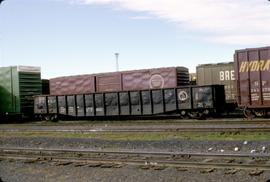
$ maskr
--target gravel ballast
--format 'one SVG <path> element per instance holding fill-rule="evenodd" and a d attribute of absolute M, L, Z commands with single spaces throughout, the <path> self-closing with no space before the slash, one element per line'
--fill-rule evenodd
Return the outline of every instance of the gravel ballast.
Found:
<path fill-rule="evenodd" d="M 0 177 L 3 182 L 13 182 L 26 181 L 30 182 L 43 181 L 84 181 L 98 182 L 102 181 L 107 182 L 126 181 L 130 182 L 145 181 L 195 181 L 218 181 L 222 182 L 233 181 L 267 181 L 270 177 L 270 171 L 260 171 L 256 172 L 248 170 L 220 169 L 216 169 L 212 170 L 188 168 L 180 169 L 169 167 L 162 170 L 148 169 L 143 169 L 138 166 L 133 166 L 127 165 L 120 168 L 107 168 L 83 166 L 77 167 L 73 164 L 62 166 L 56 166 L 52 161 L 47 161 L 32 163 L 26 163 L 22 161 L 4 160 L 0 161 Z M 23 147 L 45 149 L 49 148 L 97 150 L 120 151 L 130 151 L 128 150 L 143 152 L 177 152 L 182 153 L 186 152 L 199 153 L 228 153 L 249 154 L 251 153 L 266 154 L 270 153 L 270 140 L 232 140 L 228 139 L 224 140 L 200 140 L 189 138 L 167 138 L 150 140 L 124 139 L 106 139 L 94 138 L 89 135 L 81 137 L 66 137 L 60 136 L 54 137 L 50 134 L 46 135 L 37 133 L 30 135 L 18 133 L 16 137 L 16 132 L 12 133 L 7 132 L 1 134 L 0 141 L 0 148 L 11 147 L 9 148 Z"/>

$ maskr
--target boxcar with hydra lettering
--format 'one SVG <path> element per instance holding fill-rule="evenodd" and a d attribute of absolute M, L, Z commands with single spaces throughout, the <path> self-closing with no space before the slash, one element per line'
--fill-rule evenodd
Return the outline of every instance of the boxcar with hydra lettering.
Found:
<path fill-rule="evenodd" d="M 270 106 L 270 47 L 262 47 L 260 48 L 253 48 L 238 50 L 236 50 L 234 55 L 235 67 L 235 75 L 237 86 L 237 100 L 238 106 L 244 109 L 244 114 L 248 117 L 255 116 L 253 115 L 260 116 L 269 116 Z"/>

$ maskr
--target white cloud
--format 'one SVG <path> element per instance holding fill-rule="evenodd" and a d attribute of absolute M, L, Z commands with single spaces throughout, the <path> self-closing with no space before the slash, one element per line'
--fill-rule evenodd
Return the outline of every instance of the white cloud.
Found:
<path fill-rule="evenodd" d="M 148 20 L 153 18 L 149 16 L 134 16 L 132 17 L 131 18 L 131 19 L 136 20 Z"/>
<path fill-rule="evenodd" d="M 269 47 L 270 41 L 270 35 L 262 35 L 258 33 L 257 35 L 251 35 L 247 34 L 239 35 L 226 35 L 222 36 L 222 35 L 214 37 L 216 36 L 214 36 L 209 38 L 209 40 L 211 40 L 215 42 L 230 44 L 234 44 L 251 45 L 268 45 Z"/>
<path fill-rule="evenodd" d="M 204 33 L 208 35 L 206 38 L 211 41 L 233 44 L 270 44 L 270 2 L 266 0 L 190 0 L 77 0 L 80 2 L 85 4 L 108 5 L 112 6 L 113 8 L 129 10 L 133 11 L 144 12 L 148 15 L 172 22 L 176 23 L 180 23 L 183 28 L 201 33 Z"/>

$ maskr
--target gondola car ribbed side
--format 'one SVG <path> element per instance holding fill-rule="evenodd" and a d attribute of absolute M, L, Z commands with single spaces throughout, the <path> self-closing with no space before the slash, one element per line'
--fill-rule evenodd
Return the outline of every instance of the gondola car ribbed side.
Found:
<path fill-rule="evenodd" d="M 82 94 L 58 95 L 44 95 L 36 96 L 34 106 L 36 115 L 42 118 L 52 119 L 60 117 L 74 117 L 78 118 L 99 117 L 132 116 L 148 116 L 173 112 L 178 112 L 181 116 L 194 117 L 211 114 L 218 114 L 223 112 L 225 101 L 224 86 L 220 85 L 211 85 L 207 86 L 190 86 L 175 88 L 157 89 L 133 91 L 107 92 Z"/>

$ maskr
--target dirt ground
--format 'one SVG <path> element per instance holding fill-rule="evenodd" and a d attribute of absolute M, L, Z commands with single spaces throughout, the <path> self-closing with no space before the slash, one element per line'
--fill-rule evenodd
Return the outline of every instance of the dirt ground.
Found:
<path fill-rule="evenodd" d="M 252 171 L 240 170 L 229 170 L 220 169 L 212 170 L 200 169 L 184 168 L 180 169 L 172 168 L 166 168 L 162 170 L 148 169 L 143 169 L 139 166 L 125 166 L 121 168 L 107 168 L 83 166 L 77 167 L 73 164 L 62 166 L 57 166 L 52 163 L 38 163 L 30 164 L 19 161 L 12 161 L 4 160 L 0 162 L 0 176 L 3 182 L 20 182 L 24 181 L 31 182 L 73 182 L 77 181 L 84 182 L 136 182 L 147 182 L 151 181 L 158 182 L 205 182 L 266 182 L 270 177 L 270 171 L 262 171 L 255 176 L 252 175 Z"/>

